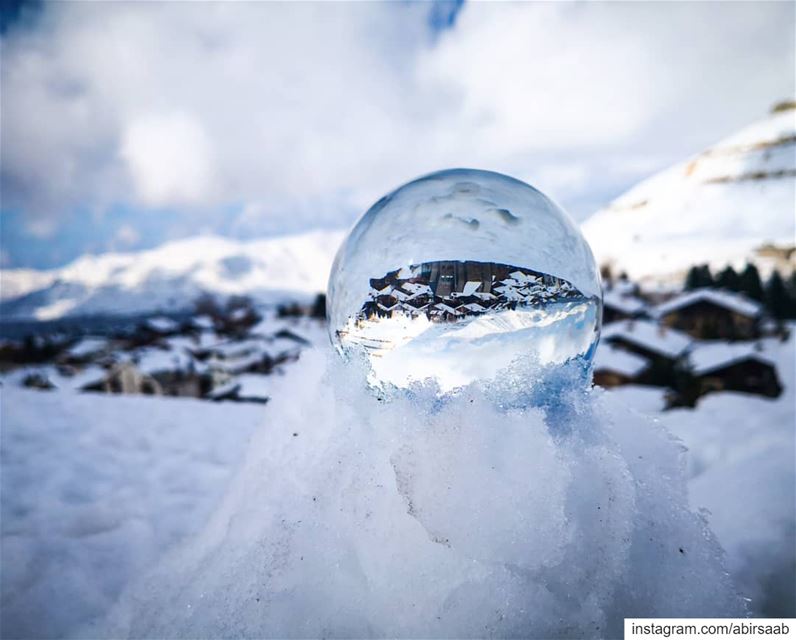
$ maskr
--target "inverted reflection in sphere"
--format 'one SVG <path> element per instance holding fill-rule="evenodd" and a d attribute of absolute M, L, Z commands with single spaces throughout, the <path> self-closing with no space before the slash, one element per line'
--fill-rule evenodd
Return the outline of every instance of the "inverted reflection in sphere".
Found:
<path fill-rule="evenodd" d="M 327 310 L 331 340 L 343 356 L 363 358 L 370 368 L 369 381 L 376 386 L 407 387 L 411 382 L 433 377 L 444 392 L 477 380 L 490 380 L 519 358 L 532 359 L 542 366 L 578 359 L 589 365 L 599 336 L 601 316 L 601 289 L 597 268 L 588 244 L 565 212 L 542 193 L 527 184 L 499 173 L 467 169 L 454 169 L 434 173 L 408 183 L 378 201 L 359 220 L 339 250 L 330 275 Z"/>

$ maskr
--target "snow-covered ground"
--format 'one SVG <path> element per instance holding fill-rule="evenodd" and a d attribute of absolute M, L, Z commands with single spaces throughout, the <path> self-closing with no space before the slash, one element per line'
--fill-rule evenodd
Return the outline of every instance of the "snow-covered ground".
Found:
<path fill-rule="evenodd" d="M 694 508 L 707 510 L 707 519 L 728 555 L 728 568 L 744 596 L 751 599 L 750 608 L 755 615 L 796 616 L 796 388 L 796 341 L 792 332 L 789 340 L 784 343 L 774 339 L 765 340 L 760 355 L 774 362 L 784 388 L 781 396 L 775 400 L 739 393 L 727 392 L 710 394 L 702 398 L 695 410 L 681 408 L 660 414 L 656 417 L 689 448 L 686 458 L 691 503 Z M 625 386 L 609 392 L 625 404 L 647 414 L 654 414 L 664 408 L 663 390 L 650 387 Z"/>
<path fill-rule="evenodd" d="M 153 565 L 169 547 L 202 530 L 244 456 L 249 437 L 257 427 L 268 423 L 262 405 L 214 404 L 198 400 L 76 394 L 70 391 L 42 392 L 5 386 L 2 390 L 0 480 L 2 527 L 2 598 L 0 631 L 3 638 L 60 637 L 106 613 L 131 578 Z"/>
<path fill-rule="evenodd" d="M 787 343 L 768 342 L 764 350 L 777 361 L 785 392 L 777 401 L 724 393 L 704 397 L 697 408 L 660 413 L 661 391 L 630 387 L 576 396 L 558 418 L 550 408 L 496 411 L 492 399 L 502 389 L 473 390 L 440 407 L 422 388 L 406 398 L 383 403 L 363 391 L 358 375 L 327 363 L 328 348 L 311 351 L 272 384 L 273 401 L 266 406 L 2 388 L 2 637 L 321 635 L 502 636 L 531 631 L 535 636 L 617 636 L 622 615 L 725 615 L 742 613 L 733 590 L 748 598 L 752 614 L 793 615 L 795 501 L 794 496 L 794 338 Z M 707 520 L 728 554 L 726 560 L 700 517 L 687 511 L 686 475 L 692 509 L 708 508 Z M 666 426 L 690 447 L 683 469 L 680 451 L 660 425 Z M 735 586 L 722 578 L 725 563 Z"/>

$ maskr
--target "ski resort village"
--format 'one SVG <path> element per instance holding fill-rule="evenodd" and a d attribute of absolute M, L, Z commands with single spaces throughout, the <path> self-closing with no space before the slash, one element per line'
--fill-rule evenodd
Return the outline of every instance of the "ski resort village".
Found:
<path fill-rule="evenodd" d="M 392 404 L 370 389 L 334 351 L 327 326 L 327 281 L 346 231 L 326 228 L 246 240 L 201 233 L 140 250 L 87 253 L 56 269 L 4 268 L 0 272 L 0 335 L 2 591 L 2 638 L 173 637 L 508 637 L 532 627 L 542 637 L 615 637 L 623 616 L 796 616 L 796 209 L 796 103 L 788 99 L 744 129 L 637 184 L 568 230 L 589 243 L 593 292 L 533 262 L 555 254 L 554 246 L 518 265 L 487 255 L 440 255 L 382 269 L 357 283 L 365 293 L 348 318 L 353 325 L 403 315 L 442 332 L 466 318 L 544 307 L 552 299 L 565 306 L 602 301 L 601 339 L 586 341 L 591 382 L 577 393 L 529 378 L 463 387 L 442 403 L 420 375 Z M 549 396 L 523 412 L 497 395 L 527 388 Z M 459 220 L 453 229 L 475 230 L 478 220 Z M 514 218 L 506 209 L 492 209 L 494 220 Z M 559 364 L 564 378 L 574 358 Z"/>
<path fill-rule="evenodd" d="M 52 331 L 4 339 L 0 345 L 0 364 L 3 384 L 38 389 L 96 393 L 183 396 L 213 401 L 268 402 L 268 376 L 284 374 L 303 348 L 327 342 L 325 324 L 325 297 L 319 293 L 311 303 L 292 302 L 258 307 L 248 298 L 239 297 L 217 302 L 211 295 L 197 301 L 193 313 L 174 316 L 159 314 L 123 321 L 106 320 L 99 330 L 86 332 L 77 324 L 57 324 Z M 694 286 L 696 275 L 707 269 L 694 269 L 685 292 L 650 295 L 628 280 L 604 274 L 603 334 L 594 367 L 595 384 L 607 388 L 631 384 L 660 388 L 664 393 L 666 407 L 694 406 L 701 396 L 716 391 L 734 391 L 774 398 L 782 393 L 781 373 L 763 345 L 774 341 L 787 342 L 791 331 L 787 319 L 796 316 L 796 292 L 786 287 L 776 275 L 765 291 L 756 268 L 750 265 L 732 288 Z M 416 314 L 428 308 L 454 322 L 461 313 L 479 313 L 489 308 L 491 293 L 465 290 L 480 288 L 481 282 L 463 278 L 463 293 L 450 292 L 433 306 L 426 300 L 432 292 L 386 291 L 386 285 L 374 293 L 372 313 L 390 314 L 401 305 Z M 752 297 L 738 288 L 745 279 L 749 280 Z M 511 305 L 527 303 L 518 292 Z M 511 284 L 498 284 L 498 289 L 514 290 Z"/>

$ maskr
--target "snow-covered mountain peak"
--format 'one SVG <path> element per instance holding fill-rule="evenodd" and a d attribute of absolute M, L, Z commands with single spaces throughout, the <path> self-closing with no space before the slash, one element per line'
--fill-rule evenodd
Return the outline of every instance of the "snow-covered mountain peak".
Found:
<path fill-rule="evenodd" d="M 657 281 L 679 279 L 692 264 L 707 262 L 718 268 L 731 264 L 740 265 L 750 259 L 764 268 L 793 269 L 794 224 L 796 195 L 796 111 L 790 103 L 772 112 L 768 117 L 741 130 L 695 156 L 641 182 L 587 220 L 582 227 L 599 261 L 628 272 L 634 278 Z"/>
<path fill-rule="evenodd" d="M 243 242 L 211 235 L 202 235 L 170 242 L 156 248 L 139 252 L 86 255 L 59 269 L 40 271 L 25 269 L 0 271 L 3 319 L 52 319 L 67 315 L 136 313 L 158 310 L 183 310 L 203 293 L 227 295 L 246 294 L 264 302 L 280 297 L 313 295 L 324 290 L 332 260 L 344 233 L 339 231 L 315 231 L 299 235 L 261 239 Z"/>

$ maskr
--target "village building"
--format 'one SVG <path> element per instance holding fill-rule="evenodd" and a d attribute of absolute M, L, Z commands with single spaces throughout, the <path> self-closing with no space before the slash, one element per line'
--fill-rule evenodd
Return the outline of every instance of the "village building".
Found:
<path fill-rule="evenodd" d="M 706 340 L 750 340 L 760 336 L 763 307 L 757 302 L 737 293 L 705 288 L 687 292 L 657 306 L 654 310 L 654 314 L 662 324 L 686 333 L 695 338 Z"/>
<path fill-rule="evenodd" d="M 714 342 L 701 345 L 693 349 L 689 354 L 690 371 L 698 383 L 699 396 L 715 391 L 733 391 L 757 394 L 769 397 L 778 397 L 782 390 L 774 362 L 758 349 L 754 343 L 740 343 Z"/>
<path fill-rule="evenodd" d="M 81 390 L 118 394 L 130 394 L 163 395 L 163 390 L 160 384 L 151 376 L 142 373 L 134 363 L 128 361 L 116 364 L 109 369 L 103 378 L 92 383 L 85 385 Z"/>
<path fill-rule="evenodd" d="M 55 384 L 50 380 L 44 372 L 40 371 L 32 371 L 24 376 L 21 383 L 21 386 L 39 390 L 52 390 L 57 388 Z"/>
<path fill-rule="evenodd" d="M 608 345 L 604 345 L 596 352 L 594 367 L 594 384 L 605 388 L 609 388 L 637 382 L 649 365 L 649 360 L 639 355 Z"/>
<path fill-rule="evenodd" d="M 144 323 L 144 329 L 158 336 L 166 336 L 175 334 L 179 332 L 181 328 L 178 322 L 166 316 L 154 316 L 156 317 L 148 318 Z"/>
<path fill-rule="evenodd" d="M 667 328 L 649 320 L 640 320 L 624 321 L 603 326 L 601 339 L 604 343 L 644 358 L 649 362 L 649 366 L 638 376 L 637 382 L 657 386 L 675 386 L 678 366 L 692 342 L 690 337 L 676 330 Z"/>
<path fill-rule="evenodd" d="M 206 332 L 213 331 L 215 327 L 215 322 L 211 316 L 207 314 L 201 314 L 190 318 L 189 323 L 188 322 L 190 328 L 198 332 Z"/>
<path fill-rule="evenodd" d="M 64 351 L 58 358 L 58 362 L 62 364 L 73 365 L 79 365 L 89 363 L 107 355 L 111 347 L 110 341 L 102 337 L 87 336 L 80 339 Z"/>
<path fill-rule="evenodd" d="M 604 291 L 603 300 L 603 322 L 607 324 L 618 321 L 639 318 L 646 316 L 646 310 L 647 306 L 645 302 L 631 294 L 624 294 L 615 289 Z"/>

